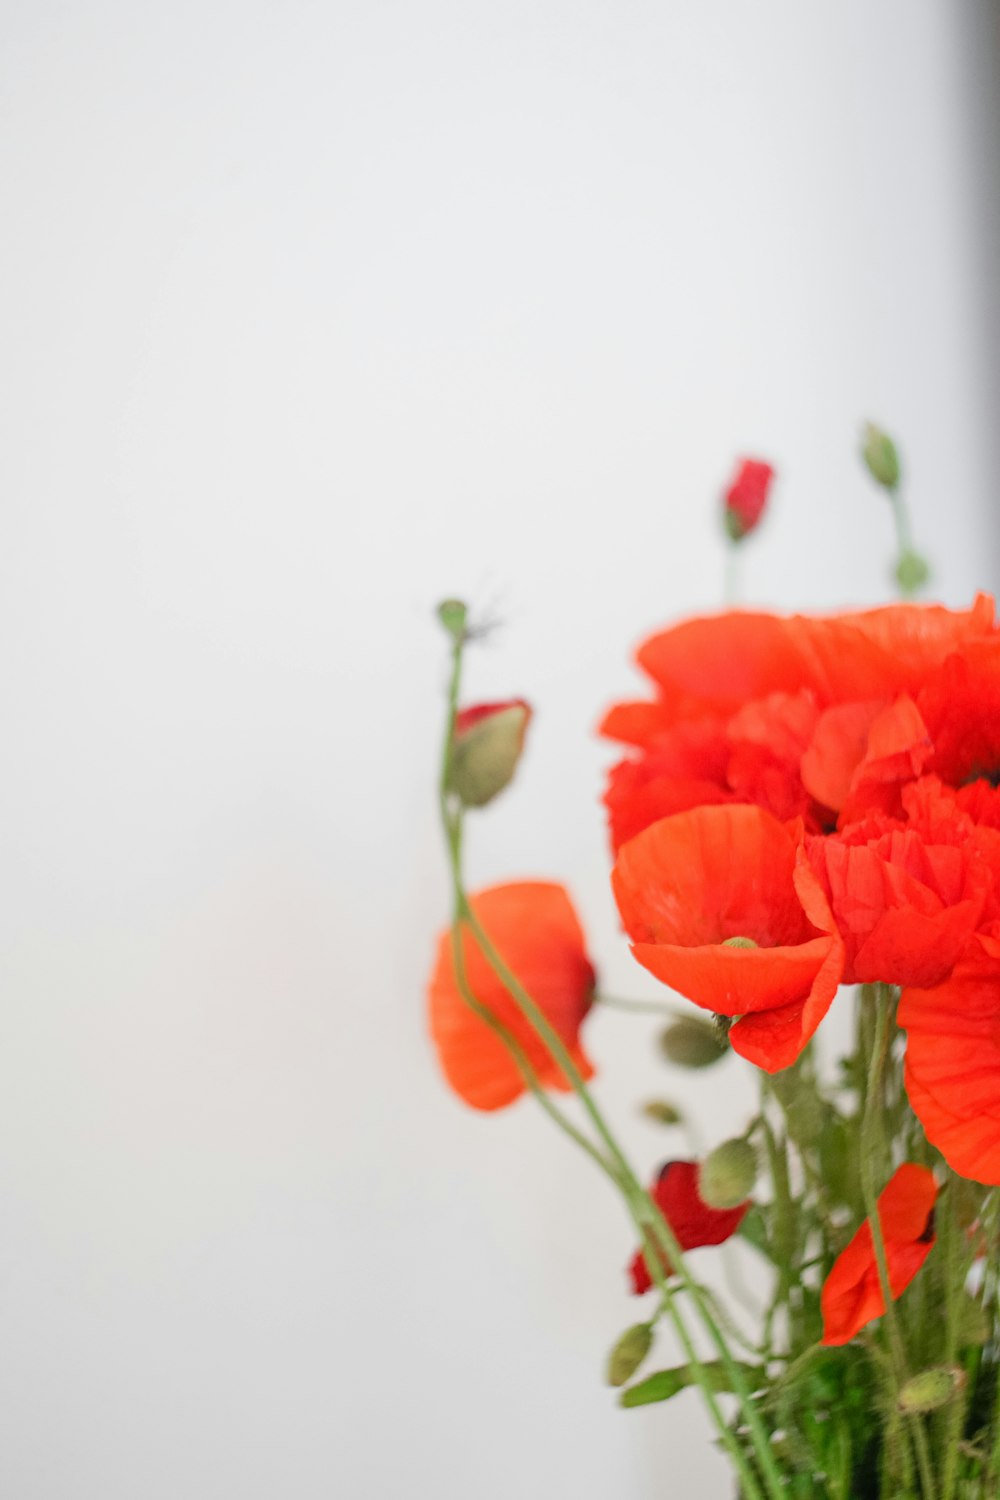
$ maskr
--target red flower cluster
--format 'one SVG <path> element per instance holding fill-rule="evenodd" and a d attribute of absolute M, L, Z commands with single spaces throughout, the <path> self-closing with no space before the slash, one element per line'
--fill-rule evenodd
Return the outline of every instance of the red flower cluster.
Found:
<path fill-rule="evenodd" d="M 644 642 L 637 659 L 657 687 L 654 700 L 619 704 L 604 717 L 603 733 L 630 746 L 630 754 L 611 773 L 606 799 L 617 860 L 613 886 L 636 957 L 658 977 L 705 1009 L 735 1018 L 729 1037 L 735 1049 L 770 1072 L 792 1063 L 817 1027 L 841 982 L 882 981 L 904 989 L 898 1020 L 908 1033 L 906 1076 L 911 1101 L 930 1139 L 959 1173 L 1000 1184 L 1000 642 L 992 599 L 981 595 L 966 613 L 913 604 L 815 619 L 739 612 L 689 621 Z"/>

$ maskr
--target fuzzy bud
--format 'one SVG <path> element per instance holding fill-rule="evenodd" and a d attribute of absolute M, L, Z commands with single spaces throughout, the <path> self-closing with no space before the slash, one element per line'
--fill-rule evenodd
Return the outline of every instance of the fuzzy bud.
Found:
<path fill-rule="evenodd" d="M 620 1337 L 610 1352 L 607 1368 L 607 1383 L 613 1386 L 621 1386 L 633 1375 L 643 1362 L 648 1354 L 653 1341 L 653 1323 L 639 1323 L 628 1328 Z"/>
<path fill-rule="evenodd" d="M 447 632 L 456 640 L 460 640 L 465 634 L 468 612 L 467 607 L 463 601 L 455 599 L 448 599 L 443 601 L 438 605 L 437 612 L 438 617 Z"/>
<path fill-rule="evenodd" d="M 463 710 L 456 717 L 455 730 L 449 785 L 466 807 L 483 807 L 499 794 L 512 780 L 520 758 L 531 713 L 530 705 L 519 699 L 495 703 L 476 705 Z"/>
<path fill-rule="evenodd" d="M 646 1102 L 642 1107 L 642 1113 L 650 1120 L 662 1125 L 672 1125 L 680 1123 L 683 1117 L 681 1111 L 674 1105 L 666 1101 L 658 1100 Z"/>
<path fill-rule="evenodd" d="M 732 542 L 739 542 L 759 525 L 764 513 L 775 472 L 770 464 L 757 460 L 745 459 L 740 461 L 733 479 L 723 496 L 725 528 Z"/>
<path fill-rule="evenodd" d="M 905 1383 L 899 1393 L 898 1402 L 899 1408 L 906 1413 L 927 1413 L 938 1409 L 950 1403 L 963 1388 L 966 1380 L 965 1372 L 957 1366 L 942 1366 L 926 1370 L 911 1378 Z"/>
<path fill-rule="evenodd" d="M 896 447 L 889 435 L 873 424 L 869 422 L 864 428 L 861 452 L 861 456 L 873 479 L 886 490 L 893 491 L 897 489 L 900 479 L 900 463 Z"/>
<path fill-rule="evenodd" d="M 713 1024 L 696 1016 L 679 1018 L 663 1031 L 660 1038 L 661 1048 L 668 1060 L 682 1067 L 697 1069 L 709 1066 L 725 1054 L 729 1048 Z"/>
<path fill-rule="evenodd" d="M 732 1139 L 715 1148 L 701 1164 L 698 1177 L 698 1194 L 706 1205 L 717 1210 L 734 1209 L 748 1198 L 757 1176 L 757 1159 L 753 1147 L 744 1139 Z"/>
<path fill-rule="evenodd" d="M 896 580 L 903 594 L 907 596 L 917 592 L 928 580 L 930 573 L 929 566 L 924 558 L 912 549 L 908 549 L 901 554 L 896 565 L 895 574 Z"/>

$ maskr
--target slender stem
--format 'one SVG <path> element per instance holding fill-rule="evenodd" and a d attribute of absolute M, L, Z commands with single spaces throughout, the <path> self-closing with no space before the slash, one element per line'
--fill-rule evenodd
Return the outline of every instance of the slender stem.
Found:
<path fill-rule="evenodd" d="M 649 1013 L 676 1019 L 680 1017 L 680 1012 L 673 1006 L 655 1001 L 631 999 L 614 997 L 601 993 L 595 993 L 593 1000 L 596 1005 L 626 1011 L 641 1013 Z"/>
<path fill-rule="evenodd" d="M 673 1324 L 723 1442 L 738 1472 L 748 1500 L 764 1500 L 736 1436 L 721 1413 L 704 1367 L 696 1353 L 659 1258 L 663 1251 L 684 1285 L 705 1328 L 716 1347 L 747 1420 L 753 1446 L 770 1497 L 780 1500 L 784 1488 L 769 1442 L 741 1372 L 684 1263 L 683 1256 L 669 1223 L 639 1184 L 598 1109 L 574 1061 L 558 1033 L 497 952 L 468 902 L 462 879 L 462 809 L 451 797 L 449 784 L 454 730 L 460 691 L 463 640 L 459 634 L 454 641 L 448 697 L 447 727 L 439 786 L 439 802 L 448 851 L 454 901 L 452 940 L 457 963 L 462 957 L 462 927 L 466 925 L 482 953 L 577 1094 L 607 1152 L 606 1158 L 570 1126 L 570 1133 L 614 1181 L 622 1193 L 642 1239 L 651 1276 L 666 1298 Z M 569 1124 L 553 1106 L 548 1111 L 564 1129 Z"/>
<path fill-rule="evenodd" d="M 880 1286 L 885 1307 L 884 1316 L 892 1365 L 896 1396 L 908 1377 L 908 1362 L 891 1287 L 885 1246 L 878 1206 L 878 1185 L 879 1167 L 883 1165 L 882 1105 L 884 1068 L 889 1047 L 894 998 L 890 987 L 880 983 L 876 988 L 876 1015 L 875 1036 L 869 1071 L 861 1138 L 861 1181 L 871 1231 Z M 921 1418 L 914 1414 L 908 1425 L 915 1447 L 925 1500 L 934 1500 L 935 1485 L 926 1435 Z"/>

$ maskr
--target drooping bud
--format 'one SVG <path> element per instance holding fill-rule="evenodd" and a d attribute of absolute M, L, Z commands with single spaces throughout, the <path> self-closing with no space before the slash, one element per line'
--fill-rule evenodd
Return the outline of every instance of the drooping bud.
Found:
<path fill-rule="evenodd" d="M 441 602 L 437 608 L 438 617 L 447 632 L 456 640 L 460 639 L 465 633 L 468 613 L 467 607 L 463 601 L 455 599 L 448 599 Z"/>
<path fill-rule="evenodd" d="M 763 516 L 775 471 L 771 465 L 760 460 L 744 459 L 739 462 L 733 479 L 724 494 L 724 524 L 731 541 L 739 542 L 758 526 Z"/>
<path fill-rule="evenodd" d="M 896 565 L 895 575 L 901 591 L 906 596 L 914 594 L 927 582 L 930 575 L 929 565 L 921 555 L 912 549 L 908 549 L 901 554 Z"/>
<path fill-rule="evenodd" d="M 872 423 L 867 423 L 864 428 L 862 441 L 861 456 L 873 479 L 881 486 L 890 491 L 895 491 L 898 487 L 900 479 L 900 463 L 896 447 L 889 435 Z"/>
<path fill-rule="evenodd" d="M 620 1337 L 610 1352 L 607 1367 L 607 1383 L 613 1386 L 621 1386 L 631 1377 L 644 1361 L 652 1345 L 654 1328 L 652 1323 L 639 1323 L 628 1328 Z"/>
<path fill-rule="evenodd" d="M 681 1111 L 674 1105 L 666 1101 L 658 1100 L 652 1100 L 642 1105 L 642 1112 L 648 1119 L 663 1125 L 672 1125 L 680 1123 L 683 1117 Z"/>
<path fill-rule="evenodd" d="M 669 1061 L 683 1067 L 695 1069 L 707 1067 L 724 1055 L 729 1048 L 711 1022 L 694 1015 L 680 1018 L 669 1025 L 661 1034 L 660 1043 L 663 1052 Z"/>
<path fill-rule="evenodd" d="M 499 794 L 511 781 L 522 753 L 526 731 L 531 715 L 530 706 L 522 699 L 476 705 L 462 710 L 456 717 L 449 785 L 466 807 L 483 807 Z"/>
<path fill-rule="evenodd" d="M 899 1393 L 898 1404 L 901 1410 L 908 1413 L 927 1413 L 947 1405 L 964 1387 L 966 1379 L 964 1370 L 957 1366 L 942 1366 L 926 1370 L 912 1377 L 905 1383 Z"/>
<path fill-rule="evenodd" d="M 753 1187 L 757 1174 L 757 1158 L 753 1147 L 744 1139 L 732 1139 L 715 1148 L 701 1164 L 698 1177 L 698 1193 L 707 1206 L 720 1210 L 732 1209 L 746 1201 Z"/>

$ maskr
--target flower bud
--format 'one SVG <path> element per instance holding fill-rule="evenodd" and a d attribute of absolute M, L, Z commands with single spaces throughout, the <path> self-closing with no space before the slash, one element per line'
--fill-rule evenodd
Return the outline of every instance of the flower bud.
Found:
<path fill-rule="evenodd" d="M 900 554 L 894 574 L 903 594 L 908 595 L 915 593 L 927 582 L 930 572 L 927 562 L 920 554 L 911 549 L 907 549 Z"/>
<path fill-rule="evenodd" d="M 499 794 L 512 779 L 521 755 L 532 709 L 522 699 L 476 705 L 460 711 L 456 718 L 449 785 L 466 807 L 483 807 Z"/>
<path fill-rule="evenodd" d="M 715 1148 L 701 1164 L 698 1177 L 698 1194 L 707 1206 L 720 1210 L 735 1208 L 748 1198 L 757 1176 L 757 1162 L 755 1150 L 745 1139 L 732 1139 Z"/>
<path fill-rule="evenodd" d="M 735 542 L 740 541 L 758 526 L 762 518 L 775 472 L 770 464 L 758 460 L 744 459 L 739 463 L 734 477 L 724 496 L 724 524 L 730 539 Z"/>
<path fill-rule="evenodd" d="M 607 1383 L 613 1386 L 621 1386 L 631 1377 L 644 1361 L 650 1350 L 653 1340 L 653 1323 L 639 1323 L 627 1329 L 620 1337 L 610 1352 L 607 1367 Z"/>
<path fill-rule="evenodd" d="M 966 1379 L 965 1372 L 957 1366 L 942 1366 L 926 1370 L 909 1379 L 899 1392 L 898 1403 L 900 1409 L 907 1413 L 927 1413 L 947 1405 L 964 1387 Z"/>
<path fill-rule="evenodd" d="M 663 1125 L 672 1125 L 680 1123 L 683 1117 L 681 1111 L 674 1105 L 666 1101 L 654 1100 L 646 1103 L 642 1106 L 642 1113 L 650 1120 Z"/>
<path fill-rule="evenodd" d="M 885 489 L 893 491 L 898 487 L 900 479 L 900 463 L 896 447 L 889 435 L 873 424 L 869 423 L 864 427 L 861 455 L 865 464 L 874 480 Z"/>
<path fill-rule="evenodd" d="M 726 1042 L 719 1035 L 713 1024 L 696 1016 L 679 1018 L 663 1031 L 660 1038 L 661 1048 L 668 1060 L 680 1066 L 695 1069 L 707 1067 L 723 1056 L 728 1049 Z"/>
<path fill-rule="evenodd" d="M 438 605 L 437 612 L 438 617 L 447 632 L 456 640 L 460 639 L 465 633 L 468 612 L 467 607 L 463 601 L 455 599 L 448 599 L 443 601 Z"/>

